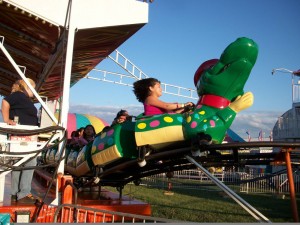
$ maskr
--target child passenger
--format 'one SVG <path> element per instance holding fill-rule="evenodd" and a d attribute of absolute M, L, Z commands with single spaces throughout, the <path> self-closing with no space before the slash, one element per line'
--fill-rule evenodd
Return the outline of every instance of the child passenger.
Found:
<path fill-rule="evenodd" d="M 95 134 L 95 130 L 93 126 L 92 125 L 88 125 L 85 127 L 79 128 L 79 129 L 75 131 L 69 144 L 70 146 L 74 148 L 78 147 L 80 148 L 84 146 L 89 143 L 89 142 L 94 140 Z"/>
<path fill-rule="evenodd" d="M 195 105 L 191 102 L 183 103 L 170 103 L 164 102 L 159 99 L 160 96 L 162 96 L 162 90 L 160 81 L 154 78 L 144 78 L 146 79 L 139 80 L 135 82 L 134 81 L 133 87 L 134 87 L 133 91 L 136 97 L 139 102 L 143 103 L 144 107 L 144 114 L 145 116 L 150 115 L 154 115 L 168 113 L 172 112 L 175 113 L 181 113 L 184 111 L 184 107 L 187 106 L 191 106 Z"/>
<path fill-rule="evenodd" d="M 112 126 L 116 124 L 119 124 L 125 122 L 129 117 L 129 115 L 127 111 L 122 109 L 117 113 L 117 114 L 113 121 L 111 125 Z"/>
<path fill-rule="evenodd" d="M 78 129 L 77 130 L 72 132 L 71 137 L 71 139 L 68 144 L 71 147 L 81 147 L 87 144 L 86 143 L 86 142 L 84 138 L 83 137 L 84 131 L 84 127 L 82 127 Z"/>
<path fill-rule="evenodd" d="M 84 128 L 83 136 L 82 140 L 83 139 L 87 142 L 85 143 L 81 143 L 84 145 L 94 140 L 96 133 L 94 128 L 93 125 L 90 124 L 88 125 Z"/>

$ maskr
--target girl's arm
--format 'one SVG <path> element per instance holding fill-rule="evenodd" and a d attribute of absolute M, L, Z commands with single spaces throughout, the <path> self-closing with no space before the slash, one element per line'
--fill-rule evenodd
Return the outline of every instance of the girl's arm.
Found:
<path fill-rule="evenodd" d="M 177 113 L 181 113 L 186 105 L 192 105 L 194 104 L 190 102 L 183 104 L 185 103 L 170 103 L 164 102 L 160 100 L 159 99 L 152 96 L 148 96 L 145 102 L 145 104 L 151 105 L 157 107 L 164 109 L 168 111 L 172 111 Z"/>
<path fill-rule="evenodd" d="M 3 120 L 4 122 L 10 125 L 16 125 L 16 123 L 12 120 L 9 119 L 9 115 L 10 105 L 4 98 L 2 101 L 2 107 L 1 105 L 2 110 L 2 114 Z"/>
<path fill-rule="evenodd" d="M 78 143 L 80 147 L 84 146 L 89 143 L 88 142 L 85 138 L 84 138 L 82 137 L 78 139 Z"/>

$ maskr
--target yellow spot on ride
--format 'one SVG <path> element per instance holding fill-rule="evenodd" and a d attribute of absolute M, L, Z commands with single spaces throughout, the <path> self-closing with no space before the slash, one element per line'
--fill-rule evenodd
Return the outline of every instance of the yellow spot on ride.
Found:
<path fill-rule="evenodd" d="M 172 118 L 168 116 L 166 116 L 165 118 L 164 116 L 164 121 L 168 123 L 172 123 L 173 122 L 173 118 Z"/>
<path fill-rule="evenodd" d="M 96 150 L 96 146 L 94 145 L 91 150 L 91 153 L 94 153 Z"/>
<path fill-rule="evenodd" d="M 190 123 L 192 119 L 191 116 L 188 116 L 186 120 L 188 124 L 189 123 Z"/>
<path fill-rule="evenodd" d="M 204 119 L 203 122 L 207 122 L 207 119 Z"/>
<path fill-rule="evenodd" d="M 106 136 L 106 132 L 103 132 L 100 137 L 101 137 L 101 139 L 105 138 Z"/>
<path fill-rule="evenodd" d="M 146 127 L 146 123 L 140 123 L 136 126 L 140 129 L 145 129 Z"/>
<path fill-rule="evenodd" d="M 205 113 L 205 111 L 203 110 L 199 112 L 200 115 L 204 115 Z"/>

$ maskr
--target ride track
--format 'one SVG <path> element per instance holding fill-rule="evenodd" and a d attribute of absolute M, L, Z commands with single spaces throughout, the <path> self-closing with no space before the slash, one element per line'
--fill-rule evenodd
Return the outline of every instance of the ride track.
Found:
<path fill-rule="evenodd" d="M 221 167 L 253 165 L 282 165 L 286 164 L 284 153 L 292 153 L 300 151 L 295 149 L 300 147 L 300 143 L 274 142 L 269 142 L 261 141 L 259 142 L 231 143 L 216 144 L 199 146 L 200 151 L 205 154 L 202 156 L 193 157 L 192 150 L 196 147 L 187 142 L 182 142 L 180 145 L 177 143 L 156 153 L 152 153 L 148 156 L 144 157 L 147 163 L 143 168 L 138 165 L 138 159 L 128 160 L 121 162 L 119 161 L 103 168 L 103 172 L 99 176 L 101 185 L 117 186 L 121 186 L 144 177 L 166 172 L 195 168 L 196 166 L 185 157 L 189 156 L 204 167 Z M 245 150 L 258 147 L 280 147 L 282 150 L 278 153 L 245 153 Z M 214 151 L 218 150 L 221 154 L 209 154 L 208 151 Z M 228 152 L 230 150 L 230 154 L 222 154 L 222 150 Z"/>
<path fill-rule="evenodd" d="M 143 157 L 147 162 L 145 166 L 140 167 L 139 162 L 139 158 L 131 160 L 125 159 L 119 160 L 106 166 L 97 178 L 99 182 L 95 183 L 95 177 L 85 177 L 86 183 L 66 182 L 76 190 L 92 184 L 99 186 L 112 186 L 117 187 L 121 199 L 123 187 L 130 182 L 134 182 L 137 186 L 141 178 L 157 174 L 186 169 L 191 169 L 197 167 L 208 176 L 211 180 L 254 217 L 259 221 L 270 222 L 270 221 L 226 186 L 207 171 L 204 167 L 212 167 L 233 166 L 237 167 L 247 165 L 286 165 L 287 169 L 294 220 L 297 221 L 297 206 L 293 187 L 294 187 L 292 172 L 292 165 L 289 155 L 299 151 L 300 143 L 274 142 L 245 142 L 241 143 L 205 144 L 195 146 L 194 142 L 183 141 L 169 146 L 157 152 L 153 151 L 150 155 Z M 33 130 L 19 130 L 7 128 L 1 128 L 0 132 L 9 134 L 13 133 L 17 135 L 27 134 L 34 135 L 47 132 L 51 132 L 57 130 L 63 130 L 64 128 L 56 126 Z M 278 153 L 257 153 L 253 154 L 245 153 L 245 150 L 258 147 L 276 147 L 282 149 Z M 53 180 L 57 175 L 57 169 L 59 162 L 66 159 L 63 156 L 57 163 L 49 164 L 47 167 L 55 168 L 52 178 Z M 200 149 L 200 156 L 192 156 L 195 149 Z M 50 148 L 46 147 L 36 152 L 46 152 Z M 221 154 L 224 150 L 228 154 Z M 12 154 L 7 152 L 0 152 L 3 154 L 7 153 Z M 65 138 L 59 141 L 64 142 Z M 78 195 L 76 191 L 74 196 Z"/>
<path fill-rule="evenodd" d="M 300 151 L 300 143 L 276 142 L 259 141 L 257 142 L 244 142 L 228 143 L 205 145 L 200 145 L 196 146 L 188 141 L 183 141 L 161 149 L 159 152 L 151 152 L 151 154 L 145 157 L 146 165 L 142 167 L 138 166 L 139 158 L 130 160 L 128 159 L 122 159 L 103 167 L 103 171 L 99 174 L 98 178 L 100 178 L 98 185 L 105 186 L 110 186 L 121 187 L 133 181 L 149 176 L 161 173 L 195 168 L 195 165 L 188 160 L 185 156 L 190 156 L 198 163 L 205 167 L 236 167 L 248 165 L 285 165 L 286 163 L 284 154 L 288 152 L 292 154 Z M 33 130 L 25 130 L 5 128 L 0 128 L 0 132 L 2 133 L 18 135 L 33 135 L 61 130 L 65 129 L 57 125 L 49 127 Z M 260 147 L 277 147 L 281 148 L 281 152 L 263 153 L 245 153 L 245 150 L 251 150 L 251 148 L 258 148 Z M 30 151 L 30 153 L 38 153 L 45 152 L 56 146 L 54 145 L 35 151 Z M 201 156 L 193 156 L 193 150 L 199 149 Z M 20 153 L 12 152 L 1 151 L 2 154 L 18 155 Z M 44 166 L 42 167 L 50 167 L 57 166 L 59 162 Z M 61 160 L 65 160 L 65 158 L 61 158 Z M 226 152 L 226 154 L 221 153 Z"/>
<path fill-rule="evenodd" d="M 152 153 L 145 157 L 147 164 L 141 168 L 138 165 L 138 159 L 128 161 L 114 165 L 111 164 L 109 168 L 103 168 L 104 172 L 99 175 L 100 180 L 98 185 L 106 186 L 106 185 L 117 187 L 121 199 L 123 186 L 130 182 L 134 182 L 136 185 L 140 185 L 140 178 L 162 173 L 166 173 L 179 170 L 198 168 L 215 184 L 242 207 L 258 221 L 263 222 L 270 222 L 267 218 L 240 197 L 233 191 L 220 181 L 204 168 L 213 166 L 217 167 L 230 166 L 238 167 L 248 165 L 286 165 L 290 192 L 291 204 L 293 218 L 295 222 L 299 221 L 296 197 L 294 185 L 292 166 L 290 154 L 299 153 L 300 143 L 274 142 L 262 142 L 229 143 L 206 145 L 199 145 L 198 147 L 202 153 L 213 152 L 215 154 L 204 154 L 204 156 L 192 157 L 195 146 L 191 146 L 191 144 L 186 142 L 181 143 L 182 146 L 178 146 L 178 143 L 156 153 Z M 249 154 L 241 153 L 247 150 L 258 147 L 279 147 L 281 151 L 277 153 L 261 153 Z M 222 155 L 221 152 L 230 150 L 231 154 Z M 217 150 L 221 154 L 217 154 Z"/>

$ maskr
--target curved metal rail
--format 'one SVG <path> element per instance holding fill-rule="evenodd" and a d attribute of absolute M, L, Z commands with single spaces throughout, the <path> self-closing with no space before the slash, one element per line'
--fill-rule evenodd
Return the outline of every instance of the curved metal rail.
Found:
<path fill-rule="evenodd" d="M 271 221 L 257 210 L 252 206 L 244 200 L 233 191 L 215 177 L 202 166 L 192 158 L 190 156 L 186 155 L 186 159 L 197 166 L 202 172 L 206 174 L 207 177 L 211 179 L 211 181 L 212 181 L 226 193 L 235 201 L 241 206 L 259 222 L 266 222 L 270 223 Z"/>
<path fill-rule="evenodd" d="M 117 222 L 124 223 L 165 223 L 184 223 L 184 221 L 179 221 L 161 218 L 153 217 L 121 212 L 111 211 L 82 206 L 70 204 L 63 204 L 59 205 L 55 212 L 54 219 L 53 223 L 88 223 L 92 222 L 97 223 L 101 222 L 104 223 L 113 223 Z"/>

